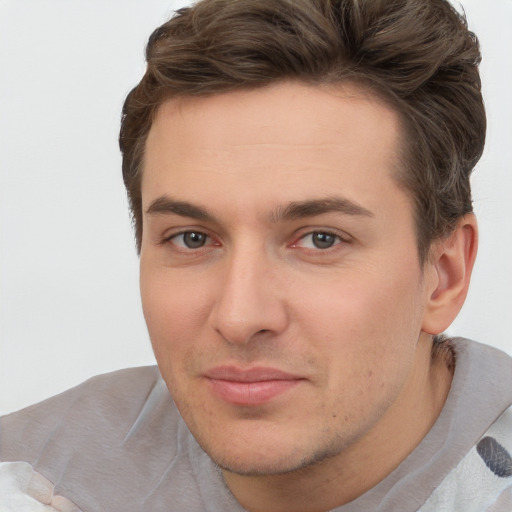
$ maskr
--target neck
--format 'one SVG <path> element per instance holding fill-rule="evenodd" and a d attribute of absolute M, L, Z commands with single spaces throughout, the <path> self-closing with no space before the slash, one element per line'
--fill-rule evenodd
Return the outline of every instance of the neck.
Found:
<path fill-rule="evenodd" d="M 448 350 L 432 350 L 431 336 L 422 335 L 419 342 L 415 365 L 404 387 L 404 391 L 376 424 L 352 445 L 336 455 L 315 465 L 285 474 L 257 476 L 238 475 L 227 471 L 223 471 L 225 481 L 231 491 L 244 508 L 251 512 L 322 512 L 350 502 L 376 485 L 394 470 L 414 449 L 429 431 L 441 412 L 448 394 L 453 374 L 453 362 Z"/>

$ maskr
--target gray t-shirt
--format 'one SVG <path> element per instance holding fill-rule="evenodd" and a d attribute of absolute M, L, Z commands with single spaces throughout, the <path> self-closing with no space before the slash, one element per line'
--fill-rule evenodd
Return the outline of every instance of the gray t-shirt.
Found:
<path fill-rule="evenodd" d="M 55 493 L 68 498 L 84 512 L 121 512 L 133 511 L 156 512 L 244 512 L 225 485 L 220 470 L 198 445 L 181 418 L 156 367 L 143 367 L 123 370 L 95 377 L 62 394 L 0 419 L 0 461 L 24 461 L 55 485 Z M 507 447 L 512 448 L 511 421 L 501 422 L 496 428 L 500 443 L 490 436 L 482 438 L 496 421 L 512 404 L 512 359 L 496 349 L 460 338 L 454 340 L 456 355 L 455 375 L 445 407 L 429 433 L 411 454 L 395 470 L 376 486 L 352 502 L 337 508 L 335 512 L 394 512 L 456 510 L 448 502 L 467 492 L 457 482 L 468 482 L 465 474 L 480 464 L 489 475 L 489 481 L 500 483 L 499 498 L 503 504 L 512 494 L 512 460 L 508 475 Z M 497 444 L 501 459 L 495 464 L 486 454 L 494 451 Z M 473 508 L 476 512 L 512 510 L 496 508 Z M 477 488 L 476 493 L 485 494 L 486 490 Z M 471 482 L 472 488 L 481 484 Z M 490 497 L 494 504 L 498 497 Z"/>

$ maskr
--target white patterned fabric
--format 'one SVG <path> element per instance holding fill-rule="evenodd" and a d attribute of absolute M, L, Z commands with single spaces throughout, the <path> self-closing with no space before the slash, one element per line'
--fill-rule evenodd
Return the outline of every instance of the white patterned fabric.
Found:
<path fill-rule="evenodd" d="M 0 512 L 81 512 L 79 508 L 65 498 L 54 494 L 54 488 L 53 484 L 41 475 L 33 470 L 30 464 L 23 462 L 4 462 L 0 464 Z"/>
<path fill-rule="evenodd" d="M 420 512 L 512 512 L 512 435 L 512 406 L 497 420 L 478 442 L 435 490 L 425 504 L 421 507 Z"/>

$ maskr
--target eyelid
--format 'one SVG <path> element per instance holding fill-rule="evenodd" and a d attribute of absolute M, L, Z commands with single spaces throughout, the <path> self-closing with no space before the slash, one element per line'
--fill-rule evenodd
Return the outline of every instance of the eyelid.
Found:
<path fill-rule="evenodd" d="M 330 228 L 322 228 L 308 227 L 297 231 L 293 237 L 293 242 L 288 245 L 288 247 L 295 248 L 301 248 L 300 243 L 309 236 L 316 234 L 328 234 L 338 239 L 331 247 L 325 248 L 319 248 L 303 247 L 303 249 L 318 252 L 327 252 L 334 249 L 341 244 L 352 244 L 353 238 L 345 232 Z M 199 252 L 200 250 L 222 245 L 207 229 L 201 228 L 196 228 L 192 226 L 176 228 L 172 230 L 163 235 L 159 243 L 162 246 L 172 242 L 173 239 L 188 233 L 199 233 L 206 236 L 207 240 L 203 246 L 196 248 L 188 248 L 183 245 L 173 244 L 176 249 L 185 252 Z"/>
<path fill-rule="evenodd" d="M 306 238 L 315 234 L 325 234 L 333 236 L 339 240 L 332 245 L 332 246 L 324 249 L 318 248 L 310 248 L 304 247 L 304 249 L 321 252 L 325 252 L 330 250 L 334 250 L 338 245 L 343 244 L 348 244 L 352 243 L 353 239 L 347 233 L 338 231 L 338 230 L 326 228 L 309 228 L 301 233 L 300 233 L 294 237 L 294 241 L 289 246 L 293 248 L 298 248 L 300 247 L 299 243 Z"/>
<path fill-rule="evenodd" d="M 205 235 L 210 242 L 207 241 L 204 245 L 200 247 L 195 249 L 186 247 L 181 245 L 173 244 L 173 245 L 181 250 L 185 251 L 196 252 L 202 249 L 207 248 L 211 246 L 220 245 L 220 243 L 216 242 L 213 236 L 206 230 L 202 228 L 186 227 L 188 228 L 180 228 L 164 235 L 158 245 L 165 245 L 172 242 L 173 239 L 188 233 L 196 233 Z M 211 241 L 215 241 L 212 245 Z"/>

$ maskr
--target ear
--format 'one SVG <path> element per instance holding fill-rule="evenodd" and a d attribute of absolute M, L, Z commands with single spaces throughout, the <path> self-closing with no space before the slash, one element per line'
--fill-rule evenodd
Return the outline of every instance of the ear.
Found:
<path fill-rule="evenodd" d="M 425 265 L 425 277 L 427 281 L 427 301 L 423 320 L 422 329 L 426 333 L 434 335 L 445 331 L 453 321 L 461 309 L 466 297 L 478 247 L 478 229 L 476 219 L 473 214 L 468 214 L 461 219 L 455 229 L 449 236 L 434 243 L 429 260 Z"/>

